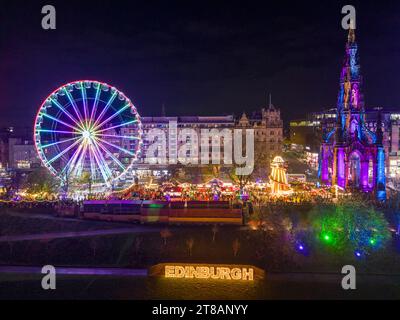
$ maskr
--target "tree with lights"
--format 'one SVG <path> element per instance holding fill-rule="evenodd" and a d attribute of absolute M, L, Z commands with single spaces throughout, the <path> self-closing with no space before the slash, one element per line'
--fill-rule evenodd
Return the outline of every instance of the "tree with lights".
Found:
<path fill-rule="evenodd" d="M 49 171 L 42 167 L 40 167 L 28 175 L 25 182 L 23 184 L 23 188 L 28 190 L 29 194 L 44 194 L 42 193 L 52 194 L 57 192 L 59 188 L 60 184 L 58 179 L 52 175 L 51 175 Z"/>
<path fill-rule="evenodd" d="M 372 207 L 366 206 L 362 204 L 352 203 L 341 204 L 315 208 L 312 212 L 314 231 L 322 243 L 338 250 L 351 249 L 360 252 L 369 253 L 375 249 L 384 248 L 390 238 L 389 225 L 383 214 Z"/>

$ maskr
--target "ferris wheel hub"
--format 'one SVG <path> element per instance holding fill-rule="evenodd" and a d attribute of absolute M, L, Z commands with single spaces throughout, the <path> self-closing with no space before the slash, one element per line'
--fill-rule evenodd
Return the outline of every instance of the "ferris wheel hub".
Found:
<path fill-rule="evenodd" d="M 91 130 L 85 129 L 82 133 L 83 138 L 86 140 L 92 140 L 94 138 L 94 134 Z"/>

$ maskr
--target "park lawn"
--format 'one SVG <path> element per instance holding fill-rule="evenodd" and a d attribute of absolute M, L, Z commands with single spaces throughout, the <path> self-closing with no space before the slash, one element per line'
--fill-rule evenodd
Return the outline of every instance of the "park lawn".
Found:
<path fill-rule="evenodd" d="M 71 232 L 96 230 L 111 229 L 121 227 L 127 227 L 127 224 L 120 224 L 95 221 L 90 221 L 70 219 L 53 218 L 49 216 L 48 218 L 35 216 L 30 216 L 29 214 L 19 215 L 21 214 L 15 215 L 11 213 L 0 213 L 0 236 L 5 235 L 14 235 L 37 234 L 45 233 L 49 232 L 53 233 L 60 232 Z"/>
<path fill-rule="evenodd" d="M 264 269 L 268 272 L 277 272 L 300 273 L 304 272 L 321 273 L 340 273 L 343 266 L 348 264 L 356 266 L 358 272 L 368 274 L 400 274 L 400 256 L 394 245 L 390 245 L 385 249 L 372 253 L 364 259 L 360 260 L 356 259 L 353 252 L 341 252 L 333 251 L 320 244 L 313 246 L 307 256 L 296 251 L 295 246 L 282 239 L 271 236 L 266 238 L 261 232 L 235 227 L 220 227 L 213 242 L 212 226 L 191 227 L 189 226 L 169 227 L 170 234 L 165 243 L 160 233 L 153 230 L 147 233 L 135 234 L 113 235 L 66 239 L 58 239 L 50 241 L 34 241 L 15 243 L 11 250 L 7 243 L 0 244 L 0 260 L 1 264 L 27 265 L 84 266 L 103 267 L 146 268 L 155 264 L 165 262 L 232 264 L 251 264 Z M 192 252 L 190 253 L 188 244 L 193 240 Z M 238 247 L 237 242 L 239 246 L 235 257 L 234 247 Z"/>

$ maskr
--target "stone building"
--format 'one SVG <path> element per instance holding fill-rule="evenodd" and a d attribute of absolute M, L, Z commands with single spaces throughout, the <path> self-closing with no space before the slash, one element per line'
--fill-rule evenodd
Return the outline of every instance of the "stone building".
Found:
<path fill-rule="evenodd" d="M 149 165 L 146 160 L 147 153 L 148 149 L 152 142 L 147 139 L 149 131 L 153 129 L 158 129 L 164 132 L 167 138 L 166 151 L 167 155 L 174 154 L 179 150 L 180 146 L 189 142 L 175 141 L 176 137 L 169 137 L 171 132 L 170 124 L 175 122 L 176 126 L 175 134 L 185 129 L 194 129 L 200 137 L 201 129 L 206 129 L 210 130 L 215 129 L 219 131 L 220 145 L 221 156 L 224 151 L 224 136 L 222 130 L 227 129 L 231 130 L 238 129 L 242 129 L 244 134 L 246 129 L 254 129 L 255 145 L 255 158 L 256 166 L 265 169 L 260 171 L 260 178 L 267 178 L 270 168 L 270 163 L 275 156 L 281 154 L 283 147 L 283 122 L 281 118 L 280 110 L 271 105 L 267 108 L 264 108 L 248 116 L 244 113 L 241 117 L 237 118 L 233 115 L 219 116 L 192 116 L 164 117 L 141 117 L 144 138 L 141 156 L 133 170 L 147 176 L 151 175 L 156 176 L 164 175 L 173 167 L 168 163 L 164 165 Z M 129 127 L 123 129 L 122 135 L 129 135 L 130 131 Z M 129 140 L 123 147 L 130 151 Z M 202 167 L 199 160 L 199 165 L 189 165 L 192 167 Z M 212 157 L 211 153 L 212 149 L 210 146 L 210 160 Z M 200 146 L 204 141 L 199 141 Z M 223 165 L 223 167 L 229 167 L 229 165 Z"/>
<path fill-rule="evenodd" d="M 326 185 L 337 186 L 344 190 L 355 189 L 367 193 L 373 193 L 378 200 L 386 200 L 385 151 L 383 145 L 382 115 L 379 110 L 376 127 L 371 131 L 366 120 L 362 88 L 363 80 L 361 75 L 358 51 L 354 30 L 350 29 L 346 46 L 346 53 L 340 79 L 340 86 L 336 114 L 336 122 L 334 128 L 324 128 L 323 141 L 321 148 L 320 175 L 321 182 Z"/>
<path fill-rule="evenodd" d="M 257 154 L 261 157 L 266 157 L 269 164 L 275 156 L 281 155 L 283 147 L 283 121 L 281 117 L 280 110 L 276 108 L 271 104 L 268 108 L 264 108 L 259 112 L 254 112 L 251 116 L 247 116 L 245 112 L 237 122 L 237 127 L 245 129 L 255 129 L 255 140 L 256 160 L 257 158 Z"/>

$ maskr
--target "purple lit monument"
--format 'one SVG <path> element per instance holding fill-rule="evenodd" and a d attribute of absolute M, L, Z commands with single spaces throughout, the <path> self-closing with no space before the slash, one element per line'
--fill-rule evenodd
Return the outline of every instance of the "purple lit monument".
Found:
<path fill-rule="evenodd" d="M 345 58 L 340 80 L 340 87 L 337 105 L 337 120 L 334 130 L 324 130 L 324 140 L 321 147 L 321 157 L 320 178 L 322 183 L 326 185 L 337 186 L 344 189 L 357 189 L 363 192 L 374 193 L 377 199 L 382 201 L 386 199 L 385 173 L 385 155 L 382 143 L 383 138 L 381 114 L 379 117 L 376 131 L 369 130 L 365 124 L 365 112 L 362 91 L 362 80 L 358 52 L 358 46 L 355 40 L 355 32 L 352 28 L 349 32 Z"/>

